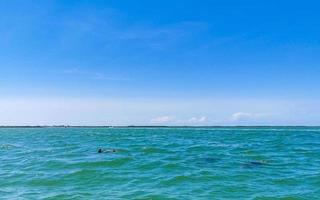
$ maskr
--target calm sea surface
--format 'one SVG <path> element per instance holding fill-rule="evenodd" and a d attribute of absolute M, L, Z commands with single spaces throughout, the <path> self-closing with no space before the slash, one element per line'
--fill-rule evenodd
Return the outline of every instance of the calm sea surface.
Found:
<path fill-rule="evenodd" d="M 291 127 L 283 128 L 253 128 L 109 128 L 52 128 L 18 129 L 0 129 L 0 199 L 134 199 L 271 199 L 320 199 L 320 128 L 295 128 Z M 106 149 L 105 153 L 97 154 L 99 148 Z M 108 152 L 114 148 L 117 152 Z"/>

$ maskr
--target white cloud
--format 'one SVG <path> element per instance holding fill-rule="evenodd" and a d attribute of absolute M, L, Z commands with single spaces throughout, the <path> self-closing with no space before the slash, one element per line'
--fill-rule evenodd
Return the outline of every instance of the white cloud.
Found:
<path fill-rule="evenodd" d="M 238 121 L 255 120 L 260 119 L 268 115 L 261 113 L 252 113 L 242 112 L 238 112 L 233 114 L 232 113 L 231 120 L 234 121 Z"/>
<path fill-rule="evenodd" d="M 203 116 L 199 118 L 198 121 L 201 122 L 205 122 L 207 119 L 207 117 Z"/>
<path fill-rule="evenodd" d="M 157 117 L 150 120 L 151 123 L 158 124 L 172 122 L 174 118 L 175 117 L 169 116 L 159 116 L 161 117 Z"/>
<path fill-rule="evenodd" d="M 201 117 L 193 117 L 188 120 L 189 123 L 202 123 L 207 121 L 207 117 L 203 116 Z"/>
<path fill-rule="evenodd" d="M 158 116 L 160 117 L 153 118 L 150 120 L 151 124 L 166 124 L 172 125 L 170 124 L 181 125 L 196 125 L 201 124 L 205 122 L 207 122 L 207 117 L 203 116 L 199 117 L 192 117 L 188 119 L 183 119 L 183 117 L 166 116 Z"/>

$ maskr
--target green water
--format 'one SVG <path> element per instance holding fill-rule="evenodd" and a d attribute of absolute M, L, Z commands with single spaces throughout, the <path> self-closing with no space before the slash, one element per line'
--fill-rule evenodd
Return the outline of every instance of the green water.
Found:
<path fill-rule="evenodd" d="M 272 199 L 294 200 L 299 199 L 320 199 L 320 128 L 255 128 L 136 128 L 49 128 L 27 129 L 0 129 L 0 199 L 132 199 L 255 199 L 259 200 Z M 116 152 L 97 153 L 98 148 L 111 149 L 116 149 Z"/>

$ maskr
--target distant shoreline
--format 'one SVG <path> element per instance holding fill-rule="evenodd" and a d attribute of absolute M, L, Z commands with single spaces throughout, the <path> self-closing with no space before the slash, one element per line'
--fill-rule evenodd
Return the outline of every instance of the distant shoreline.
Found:
<path fill-rule="evenodd" d="M 132 126 L 134 125 L 130 126 L 78 126 L 58 125 L 54 125 L 52 126 L 0 126 L 0 130 L 2 128 L 315 128 L 320 127 L 320 126 L 305 126 L 301 125 L 297 126 L 289 126 L 283 125 L 279 126 L 271 126 L 273 125 L 267 126 Z"/>

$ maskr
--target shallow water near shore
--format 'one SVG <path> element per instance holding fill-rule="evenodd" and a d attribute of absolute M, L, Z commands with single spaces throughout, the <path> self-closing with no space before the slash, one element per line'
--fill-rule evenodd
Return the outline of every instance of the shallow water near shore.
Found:
<path fill-rule="evenodd" d="M 320 199 L 320 128 L 314 127 L 270 127 L 234 128 L 223 127 L 219 128 L 24 128 L 0 128 L 0 199 L 177 199 Z M 108 151 L 104 153 L 97 153 L 99 148 L 116 150 L 116 152 Z"/>

